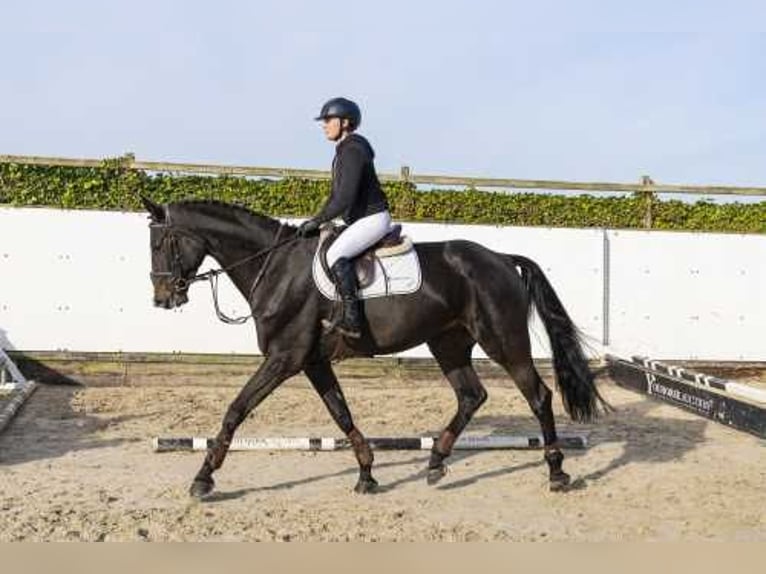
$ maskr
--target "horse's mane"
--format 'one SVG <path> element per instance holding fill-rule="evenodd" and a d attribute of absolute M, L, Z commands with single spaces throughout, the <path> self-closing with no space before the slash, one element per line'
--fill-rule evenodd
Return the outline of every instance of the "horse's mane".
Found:
<path fill-rule="evenodd" d="M 188 200 L 181 200 L 173 203 L 172 205 L 184 206 L 205 205 L 225 209 L 233 210 L 240 213 L 245 214 L 248 218 L 262 222 L 267 221 L 279 226 L 279 221 L 275 218 L 255 212 L 251 208 L 239 203 L 231 203 L 214 199 L 190 199 Z"/>

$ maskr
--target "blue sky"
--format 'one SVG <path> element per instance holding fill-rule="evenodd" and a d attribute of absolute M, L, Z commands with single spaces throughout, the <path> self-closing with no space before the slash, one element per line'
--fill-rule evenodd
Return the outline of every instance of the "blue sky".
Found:
<path fill-rule="evenodd" d="M 133 151 L 140 159 L 328 169 L 333 150 L 312 119 L 325 99 L 340 94 L 356 99 L 364 109 L 363 130 L 377 150 L 379 171 L 395 171 L 404 163 L 419 173 L 547 179 L 634 181 L 648 173 L 659 183 L 766 185 L 766 3 L 758 2 L 456 1 L 318 2 L 283 0 L 277 2 L 136 0 L 132 2 L 4 0 L 2 9 L 0 87 L 0 153 L 102 157 Z"/>

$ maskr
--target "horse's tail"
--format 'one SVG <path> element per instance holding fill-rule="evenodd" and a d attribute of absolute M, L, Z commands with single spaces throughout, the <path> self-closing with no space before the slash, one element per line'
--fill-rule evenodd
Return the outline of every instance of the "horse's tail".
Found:
<path fill-rule="evenodd" d="M 511 255 L 512 262 L 520 270 L 522 279 L 532 303 L 541 318 L 549 338 L 553 356 L 553 365 L 565 409 L 572 419 L 578 421 L 588 421 L 598 416 L 598 403 L 606 412 L 612 408 L 600 395 L 594 383 L 594 376 L 590 369 L 582 347 L 581 334 L 569 316 L 555 291 L 540 267 L 533 260 L 517 255 Z"/>

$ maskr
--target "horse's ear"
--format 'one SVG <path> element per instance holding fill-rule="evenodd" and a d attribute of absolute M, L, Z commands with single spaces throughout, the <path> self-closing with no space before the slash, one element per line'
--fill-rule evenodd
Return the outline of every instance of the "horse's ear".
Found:
<path fill-rule="evenodd" d="M 142 202 L 144 206 L 150 214 L 152 218 L 155 222 L 163 222 L 165 219 L 165 212 L 164 208 L 147 197 L 143 195 L 140 195 Z"/>

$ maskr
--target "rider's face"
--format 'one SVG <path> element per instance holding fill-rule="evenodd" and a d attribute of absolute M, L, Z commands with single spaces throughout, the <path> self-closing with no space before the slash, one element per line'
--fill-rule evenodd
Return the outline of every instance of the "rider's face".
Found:
<path fill-rule="evenodd" d="M 327 139 L 331 141 L 337 141 L 342 135 L 342 122 L 340 118 L 334 117 L 336 118 L 325 118 L 322 125 L 324 133 Z"/>

